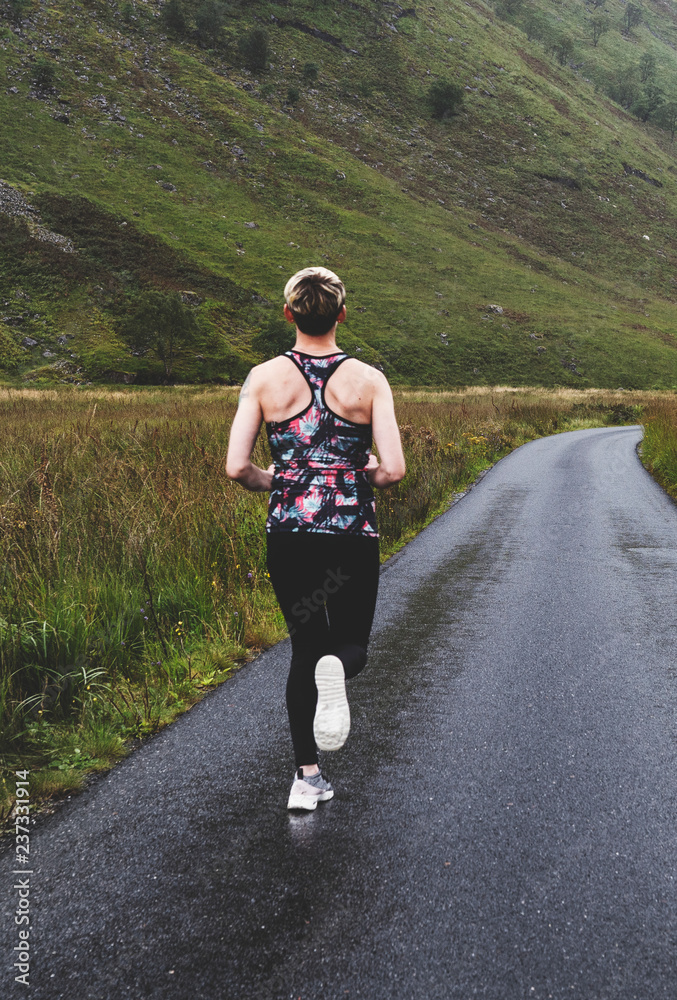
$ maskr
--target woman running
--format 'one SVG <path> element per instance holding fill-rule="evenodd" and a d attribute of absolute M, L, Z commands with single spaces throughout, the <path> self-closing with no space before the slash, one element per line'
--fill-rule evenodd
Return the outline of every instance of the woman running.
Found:
<path fill-rule="evenodd" d="M 334 790 L 319 768 L 317 749 L 336 750 L 346 742 L 351 722 L 344 681 L 363 670 L 375 607 L 379 576 L 379 551 L 373 487 L 386 487 L 403 479 L 405 464 L 389 383 L 380 371 L 342 352 L 336 345 L 336 328 L 346 317 L 344 284 L 332 271 L 316 266 L 296 273 L 285 286 L 284 317 L 296 326 L 295 348 L 252 369 L 245 380 L 231 430 L 226 473 L 249 490 L 270 492 L 266 529 L 268 572 L 291 637 L 292 660 L 285 694 L 297 768 L 287 808 L 314 810 L 318 802 L 333 798 Z M 274 464 L 266 471 L 251 463 L 251 453 L 264 420 Z M 371 454 L 372 434 L 381 460 Z"/>

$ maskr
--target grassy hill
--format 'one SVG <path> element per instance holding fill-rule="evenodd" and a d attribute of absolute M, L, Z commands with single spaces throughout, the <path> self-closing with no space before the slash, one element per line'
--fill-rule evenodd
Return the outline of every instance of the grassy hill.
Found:
<path fill-rule="evenodd" d="M 677 87 L 677 5 L 653 0 L 642 7 L 642 23 L 624 31 L 628 4 L 606 0 L 609 28 L 594 45 L 589 20 L 598 12 L 576 0 L 493 7 L 478 0 L 411 4 L 302 0 L 228 4 L 221 28 L 211 37 L 200 30 L 202 2 L 184 2 L 186 29 L 171 31 L 160 3 L 34 3 L 11 0 L 0 25 L 0 50 L 6 83 L 0 91 L 0 363 L 7 379 L 26 383 L 240 381 L 250 365 L 288 346 L 291 330 L 280 321 L 281 291 L 290 272 L 322 262 L 345 278 L 350 312 L 340 343 L 383 367 L 394 382 L 446 385 L 507 383 L 642 388 L 677 388 L 677 157 L 669 129 L 656 113 L 643 122 L 637 104 L 653 81 L 668 107 Z M 432 83 L 445 79 L 463 86 L 461 111 L 444 119 L 433 118 L 426 97 Z M 255 70 L 240 41 L 256 27 L 266 30 L 269 46 L 264 70 Z"/>

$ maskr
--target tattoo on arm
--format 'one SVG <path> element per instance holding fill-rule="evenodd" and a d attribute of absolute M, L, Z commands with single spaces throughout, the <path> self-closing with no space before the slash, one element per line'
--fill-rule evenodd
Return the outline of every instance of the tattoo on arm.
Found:
<path fill-rule="evenodd" d="M 241 391 L 239 395 L 238 406 L 242 403 L 242 401 L 248 397 L 250 389 L 249 388 L 250 381 L 251 375 L 251 371 L 247 376 L 243 384 Z"/>

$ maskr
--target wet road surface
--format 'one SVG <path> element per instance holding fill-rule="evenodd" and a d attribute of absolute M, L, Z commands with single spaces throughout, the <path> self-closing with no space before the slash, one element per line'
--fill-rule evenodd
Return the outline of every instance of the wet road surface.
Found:
<path fill-rule="evenodd" d="M 497 464 L 477 487 L 390 561 L 383 575 L 368 669 L 349 686 L 354 729 L 344 749 L 323 759 L 337 795 L 310 815 L 291 815 L 284 809 L 293 772 L 283 702 L 288 644 L 271 649 L 52 817 L 39 820 L 31 833 L 31 966 L 29 991 L 12 981 L 13 876 L 6 874 L 2 904 L 4 995 L 40 998 L 196 998 L 232 1000 L 439 1000 L 659 1000 L 677 997 L 677 805 L 676 728 L 677 508 L 646 474 L 635 455 L 639 427 L 576 432 L 532 442 Z"/>

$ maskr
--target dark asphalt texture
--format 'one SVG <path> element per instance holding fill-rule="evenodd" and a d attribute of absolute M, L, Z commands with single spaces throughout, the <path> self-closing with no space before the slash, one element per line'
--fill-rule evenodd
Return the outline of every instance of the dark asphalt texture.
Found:
<path fill-rule="evenodd" d="M 676 726 L 677 508 L 645 472 L 635 453 L 640 427 L 571 432 L 532 442 L 499 462 L 471 492 L 415 539 L 384 568 L 368 669 L 348 686 L 354 726 L 345 748 L 322 759 L 337 795 L 309 815 L 285 811 L 293 770 L 284 703 L 288 642 L 271 649 L 51 817 L 38 819 L 31 836 L 31 986 L 13 983 L 13 875 L 5 874 L 2 997 L 195 1000 L 472 1000 L 674 1000 L 677 995 L 677 809 Z M 15 865 L 4 847 L 4 871 Z"/>

